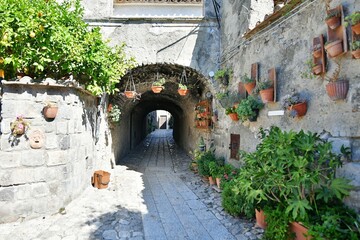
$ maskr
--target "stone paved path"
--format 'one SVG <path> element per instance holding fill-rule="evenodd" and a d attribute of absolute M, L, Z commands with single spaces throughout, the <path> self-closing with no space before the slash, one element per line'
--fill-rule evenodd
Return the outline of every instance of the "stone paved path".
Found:
<path fill-rule="evenodd" d="M 126 157 L 112 172 L 112 179 L 111 186 L 105 190 L 99 190 L 89 187 L 82 195 L 67 206 L 64 214 L 57 214 L 27 221 L 0 225 L 0 239 L 40 239 L 63 240 L 98 239 L 134 239 L 165 240 L 186 239 L 203 240 L 212 239 L 216 240 L 227 239 L 261 239 L 263 230 L 255 227 L 253 222 L 232 217 L 224 212 L 221 206 L 220 194 L 194 174 L 188 170 L 190 160 L 188 156 L 175 145 L 169 130 L 158 130 L 153 133 L 133 152 Z"/>

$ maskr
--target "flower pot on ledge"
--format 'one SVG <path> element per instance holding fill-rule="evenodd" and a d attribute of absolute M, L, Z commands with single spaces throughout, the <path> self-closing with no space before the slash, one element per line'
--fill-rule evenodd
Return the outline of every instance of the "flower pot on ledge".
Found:
<path fill-rule="evenodd" d="M 360 57 L 360 49 L 357 50 L 353 51 L 352 50 L 352 54 L 355 59 L 359 59 Z"/>
<path fill-rule="evenodd" d="M 326 20 L 326 24 L 328 25 L 330 29 L 334 30 L 335 29 L 341 25 L 341 20 L 340 16 L 335 16 Z"/>
<path fill-rule="evenodd" d="M 314 69 L 312 69 L 314 74 L 317 75 L 321 74 L 322 72 L 322 65 L 320 64 L 317 65 L 312 68 Z"/>
<path fill-rule="evenodd" d="M 337 40 L 332 42 L 331 42 L 326 45 L 325 44 L 325 48 L 327 52 L 331 58 L 335 57 L 343 53 L 343 49 L 342 40 Z"/>
<path fill-rule="evenodd" d="M 259 92 L 263 103 L 273 102 L 274 100 L 274 88 L 268 88 L 270 89 L 266 89 L 262 90 Z"/>
<path fill-rule="evenodd" d="M 356 32 L 354 33 L 358 35 L 360 34 L 360 23 L 358 23 L 350 28 L 352 28 L 352 31 Z"/>

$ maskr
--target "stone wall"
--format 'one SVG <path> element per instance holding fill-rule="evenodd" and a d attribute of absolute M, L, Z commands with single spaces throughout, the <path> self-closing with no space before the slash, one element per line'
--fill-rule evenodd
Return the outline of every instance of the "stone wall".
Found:
<path fill-rule="evenodd" d="M 302 73 L 308 71 L 305 61 L 312 58 L 311 51 L 313 38 L 322 34 L 326 37 L 327 27 L 325 23 L 326 9 L 324 1 L 306 1 L 295 14 L 291 13 L 277 23 L 270 26 L 263 32 L 256 34 L 250 40 L 245 40 L 242 36 L 250 26 L 244 18 L 252 18 L 243 14 L 234 14 L 234 12 L 244 13 L 243 4 L 248 7 L 249 1 L 242 0 L 238 1 L 224 1 L 222 13 L 222 30 L 221 34 L 222 44 L 221 66 L 233 68 L 234 78 L 229 89 L 237 89 L 240 77 L 246 73 L 250 74 L 251 64 L 259 62 L 259 75 L 261 80 L 267 78 L 267 70 L 275 67 L 277 74 L 277 101 L 294 89 L 307 100 L 308 104 L 307 114 L 301 118 L 291 118 L 285 111 L 285 115 L 269 117 L 268 111 L 283 109 L 279 102 L 267 104 L 258 117 L 257 122 L 251 123 L 234 123 L 226 116 L 222 107 L 218 104 L 220 119 L 218 126 L 213 135 L 217 148 L 217 154 L 229 156 L 228 147 L 231 133 L 240 134 L 240 150 L 253 151 L 259 142 L 256 136 L 260 127 L 266 128 L 274 124 L 285 130 L 293 129 L 297 131 L 301 129 L 324 134 L 329 140 L 334 142 L 334 150 L 339 151 L 341 144 L 351 148 L 352 152 L 352 162 L 346 163 L 339 173 L 351 179 L 356 188 L 347 202 L 353 207 L 360 209 L 360 199 L 359 195 L 360 185 L 360 157 L 359 153 L 360 125 L 360 107 L 359 97 L 360 87 L 359 60 L 352 59 L 350 51 L 337 59 L 341 61 L 341 69 L 340 76 L 349 80 L 349 91 L 346 99 L 342 101 L 331 101 L 325 90 L 326 81 L 322 79 L 312 79 L 301 77 Z M 331 9 L 342 2 L 346 15 L 360 9 L 360 2 L 356 0 L 335 1 L 331 1 Z M 335 70 L 336 65 L 334 59 L 327 59 L 328 76 Z M 242 163 L 231 160 L 229 161 L 237 164 Z"/>
<path fill-rule="evenodd" d="M 3 81 L 2 89 L 1 112 L 0 159 L 0 223 L 15 221 L 19 219 L 30 218 L 56 212 L 82 193 L 84 189 L 91 186 L 91 174 L 97 169 L 109 170 L 111 166 L 110 162 L 114 160 L 111 152 L 111 141 L 103 111 L 98 111 L 98 99 L 81 89 L 70 87 L 25 84 Z M 16 138 L 12 138 L 10 125 L 20 114 L 31 124 L 26 134 Z M 58 113 L 55 119 L 51 121 L 45 119 L 42 114 L 42 110 L 47 102 L 55 102 L 58 106 Z M 40 139 L 41 148 L 37 149 L 30 148 L 30 141 L 34 132 L 40 131 Z"/>

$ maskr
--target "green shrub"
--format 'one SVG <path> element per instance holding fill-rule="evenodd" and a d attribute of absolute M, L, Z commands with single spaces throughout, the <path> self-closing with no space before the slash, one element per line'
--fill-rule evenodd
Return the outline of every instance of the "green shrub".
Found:
<path fill-rule="evenodd" d="M 197 162 L 198 164 L 198 170 L 200 175 L 203 176 L 209 176 L 211 175 L 210 172 L 209 164 L 212 162 L 216 162 L 216 158 L 212 151 L 207 151 L 202 153 L 201 153 Z"/>
<path fill-rule="evenodd" d="M 0 60 L 0 69 L 4 69 L 6 78 L 10 79 L 15 78 L 18 73 L 27 75 L 33 78 L 43 79 L 47 77 L 58 79 L 73 75 L 74 79 L 78 80 L 85 84 L 90 91 L 97 95 L 104 92 L 113 93 L 117 90 L 115 86 L 128 69 L 134 66 L 134 60 L 126 58 L 123 45 L 110 48 L 102 38 L 99 27 L 90 29 L 83 19 L 83 10 L 79 0 L 68 0 L 60 4 L 53 0 L 49 1 L 41 0 L 0 0 L 0 6 L 4 6 L 0 12 Z"/>

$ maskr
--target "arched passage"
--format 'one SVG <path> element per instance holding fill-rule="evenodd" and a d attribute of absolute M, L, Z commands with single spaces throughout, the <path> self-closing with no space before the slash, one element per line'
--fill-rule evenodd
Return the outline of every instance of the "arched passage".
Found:
<path fill-rule="evenodd" d="M 205 93 L 210 91 L 205 77 L 194 69 L 175 64 L 151 64 L 137 67 L 125 76 L 119 85 L 120 92 L 124 91 L 128 80 L 131 76 L 134 80 L 137 92 L 142 94 L 140 100 L 129 100 L 122 93 L 111 97 L 111 102 L 119 105 L 122 111 L 121 124 L 112 131 L 114 150 L 118 159 L 122 158 L 132 149 L 140 143 L 147 136 L 146 125 L 146 116 L 151 112 L 157 110 L 167 110 L 174 118 L 173 136 L 178 145 L 187 150 L 193 149 L 194 146 L 200 133 L 194 127 L 194 110 L 196 103 L 205 98 Z M 157 73 L 166 79 L 165 88 L 161 93 L 156 94 L 151 91 L 151 86 Z M 187 79 L 187 85 L 190 92 L 187 96 L 180 96 L 177 91 L 181 76 L 185 68 Z"/>

